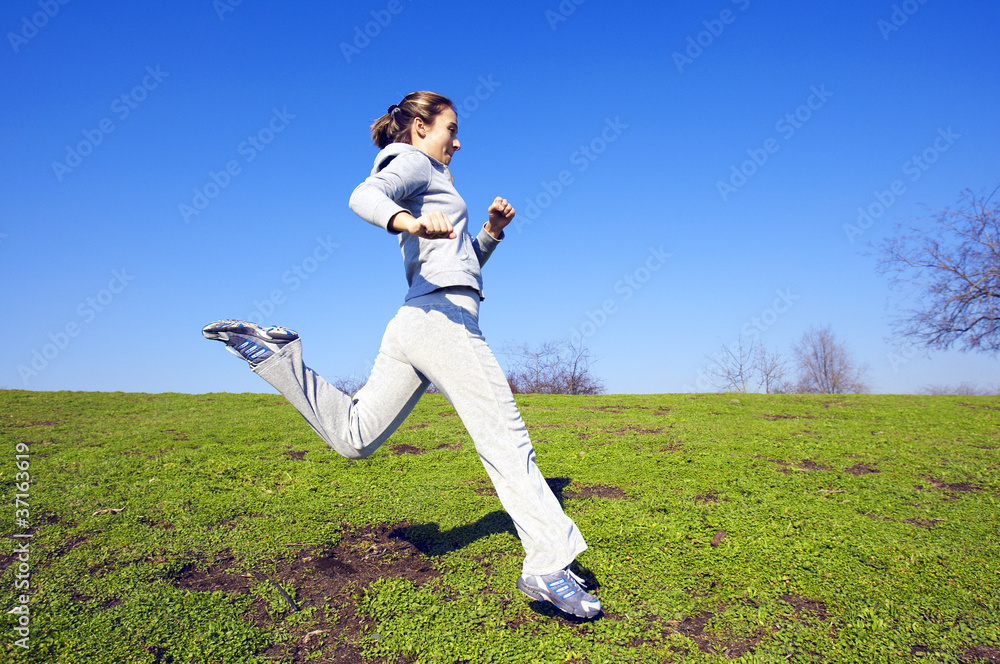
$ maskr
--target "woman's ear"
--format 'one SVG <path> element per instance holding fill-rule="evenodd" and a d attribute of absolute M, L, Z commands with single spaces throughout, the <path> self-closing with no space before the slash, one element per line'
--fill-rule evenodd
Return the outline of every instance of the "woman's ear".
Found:
<path fill-rule="evenodd" d="M 419 117 L 414 119 L 412 127 L 417 134 L 418 138 L 426 138 L 427 132 L 427 127 L 423 119 Z"/>

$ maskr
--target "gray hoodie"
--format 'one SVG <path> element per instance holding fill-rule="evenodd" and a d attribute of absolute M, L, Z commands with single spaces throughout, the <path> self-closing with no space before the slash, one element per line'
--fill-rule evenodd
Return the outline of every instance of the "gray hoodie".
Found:
<path fill-rule="evenodd" d="M 370 176 L 353 191 L 349 204 L 351 209 L 363 219 L 387 230 L 390 219 L 398 212 L 405 211 L 416 218 L 435 210 L 443 212 L 451 222 L 457 237 L 452 239 L 425 240 L 405 232 L 399 233 L 399 242 L 403 256 L 406 278 L 409 285 L 406 300 L 449 286 L 471 286 L 483 297 L 483 284 L 480 270 L 500 241 L 489 235 L 483 227 L 474 239 L 469 233 L 467 206 L 455 188 L 448 167 L 410 144 L 392 143 L 378 153 Z"/>

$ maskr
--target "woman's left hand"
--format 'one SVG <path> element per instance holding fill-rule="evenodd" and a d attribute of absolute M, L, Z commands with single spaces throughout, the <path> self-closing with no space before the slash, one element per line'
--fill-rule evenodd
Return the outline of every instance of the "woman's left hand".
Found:
<path fill-rule="evenodd" d="M 515 215 L 515 210 L 506 199 L 498 196 L 489 207 L 488 212 L 488 221 L 486 225 L 487 232 L 493 237 L 498 239 L 504 228 L 508 225 Z"/>

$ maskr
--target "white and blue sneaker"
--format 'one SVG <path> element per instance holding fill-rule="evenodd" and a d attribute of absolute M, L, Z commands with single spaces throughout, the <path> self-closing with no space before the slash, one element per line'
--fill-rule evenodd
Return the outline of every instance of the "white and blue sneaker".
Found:
<path fill-rule="evenodd" d="M 253 367 L 255 367 L 278 351 L 286 344 L 299 338 L 297 333 L 284 327 L 276 326 L 264 328 L 252 322 L 232 319 L 226 319 L 213 322 L 203 328 L 202 333 L 207 338 L 224 342 L 228 350 L 245 360 Z"/>
<path fill-rule="evenodd" d="M 551 603 L 563 612 L 579 618 L 590 619 L 595 618 L 601 614 L 601 603 L 597 598 L 589 594 L 583 589 L 584 581 L 567 568 L 554 573 L 545 575 L 522 575 L 517 582 L 517 588 L 530 598 Z"/>

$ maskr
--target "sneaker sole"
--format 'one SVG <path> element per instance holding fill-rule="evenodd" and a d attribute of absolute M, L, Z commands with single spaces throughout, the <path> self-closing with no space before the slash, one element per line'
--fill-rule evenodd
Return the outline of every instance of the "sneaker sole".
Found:
<path fill-rule="evenodd" d="M 293 331 L 283 327 L 275 326 L 268 328 L 263 328 L 253 323 L 233 324 L 226 324 L 221 321 L 207 325 L 202 331 L 204 337 L 212 340 L 229 341 L 229 332 L 237 332 L 242 334 L 259 338 L 265 341 L 293 341 L 299 338 L 298 334 Z"/>

